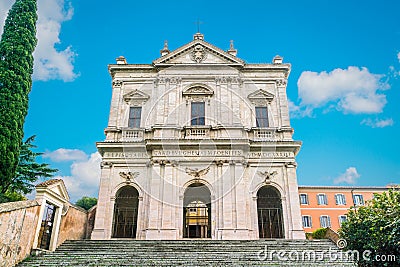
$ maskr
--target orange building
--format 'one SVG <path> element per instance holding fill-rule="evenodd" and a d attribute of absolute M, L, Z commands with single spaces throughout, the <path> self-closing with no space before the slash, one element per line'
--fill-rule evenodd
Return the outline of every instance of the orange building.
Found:
<path fill-rule="evenodd" d="M 348 219 L 346 215 L 350 207 L 355 206 L 364 205 L 366 201 L 372 200 L 374 193 L 381 193 L 388 190 L 392 186 L 382 187 L 364 187 L 342 186 L 299 186 L 300 209 L 301 209 L 303 228 L 305 232 L 312 232 L 319 228 L 329 227 L 336 231 L 340 228 L 342 222 Z"/>

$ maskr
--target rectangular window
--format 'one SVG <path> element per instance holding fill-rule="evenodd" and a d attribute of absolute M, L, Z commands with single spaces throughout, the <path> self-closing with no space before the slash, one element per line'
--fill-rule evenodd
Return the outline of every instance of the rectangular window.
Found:
<path fill-rule="evenodd" d="M 192 102 L 191 105 L 191 125 L 205 125 L 205 103 L 203 102 Z"/>
<path fill-rule="evenodd" d="M 307 216 L 302 216 L 303 227 L 306 228 L 311 228 L 312 226 L 312 221 L 311 216 L 305 215 Z"/>
<path fill-rule="evenodd" d="M 256 114 L 256 127 L 262 128 L 266 128 L 269 127 L 268 118 L 268 111 L 267 107 L 257 107 L 255 108 Z"/>
<path fill-rule="evenodd" d="M 363 195 L 359 194 L 356 194 L 352 197 L 354 197 L 354 205 L 364 205 Z"/>
<path fill-rule="evenodd" d="M 141 114 L 141 107 L 130 107 L 129 117 L 128 126 L 130 128 L 140 128 Z"/>
<path fill-rule="evenodd" d="M 335 197 L 336 205 L 346 205 L 346 201 L 345 196 L 344 194 L 335 194 Z"/>
<path fill-rule="evenodd" d="M 303 193 L 301 194 L 300 195 L 300 204 L 305 205 L 309 204 L 308 199 L 308 195 Z"/>
<path fill-rule="evenodd" d="M 318 205 L 325 205 L 329 204 L 327 202 L 327 198 L 326 194 L 318 194 L 317 197 Z"/>
<path fill-rule="evenodd" d="M 339 225 L 341 228 L 342 223 L 346 221 L 347 220 L 347 216 L 345 215 L 340 215 L 339 218 Z"/>
<path fill-rule="evenodd" d="M 320 224 L 321 228 L 324 228 L 331 227 L 331 224 L 330 217 L 326 215 L 322 215 L 321 217 L 320 215 Z"/>

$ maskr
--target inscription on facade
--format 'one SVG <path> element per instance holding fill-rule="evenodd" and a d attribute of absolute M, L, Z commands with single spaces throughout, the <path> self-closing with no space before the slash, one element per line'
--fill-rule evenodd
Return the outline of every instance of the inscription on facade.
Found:
<path fill-rule="evenodd" d="M 147 153 L 143 152 L 105 152 L 103 157 L 106 158 L 149 158 L 149 156 Z"/>
<path fill-rule="evenodd" d="M 166 156 L 187 157 L 195 157 L 200 156 L 205 157 L 210 156 L 208 157 L 219 156 L 243 156 L 243 151 L 239 150 L 153 150 L 152 156 Z"/>
<path fill-rule="evenodd" d="M 166 157 L 170 156 L 175 157 L 234 157 L 246 156 L 242 150 L 153 150 L 152 156 L 159 157 Z M 250 152 L 247 154 L 247 158 L 292 158 L 295 156 L 293 152 Z M 105 152 L 103 158 L 149 158 L 148 154 L 144 152 Z"/>
<path fill-rule="evenodd" d="M 294 157 L 294 153 L 292 152 L 249 152 L 248 155 L 249 158 L 290 158 Z"/>

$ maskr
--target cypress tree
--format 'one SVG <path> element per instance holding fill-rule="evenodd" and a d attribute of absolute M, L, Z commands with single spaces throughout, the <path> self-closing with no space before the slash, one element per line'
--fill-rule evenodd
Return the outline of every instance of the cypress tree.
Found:
<path fill-rule="evenodd" d="M 37 43 L 36 35 L 37 5 L 36 0 L 16 0 L 9 13 L 6 20 L 0 44 L 0 195 L 5 193 L 12 183 L 16 173 L 16 169 L 18 165 L 23 136 L 23 128 L 28 109 L 28 97 L 32 84 L 33 62 L 33 52 Z"/>

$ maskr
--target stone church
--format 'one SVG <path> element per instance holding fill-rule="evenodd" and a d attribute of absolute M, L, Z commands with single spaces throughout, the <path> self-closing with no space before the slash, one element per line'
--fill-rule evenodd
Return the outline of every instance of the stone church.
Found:
<path fill-rule="evenodd" d="M 292 140 L 293 130 L 290 125 L 286 87 L 291 68 L 280 56 L 274 56 L 272 63 L 260 64 L 247 63 L 239 58 L 232 42 L 229 49 L 225 51 L 205 41 L 203 34 L 197 33 L 190 42 L 170 52 L 166 41 L 159 58 L 148 64 L 128 64 L 125 58 L 121 56 L 108 68 L 112 79 L 112 96 L 108 125 L 105 131 L 105 140 L 96 144 L 102 156 L 100 188 L 95 223 L 91 239 L 130 238 L 144 240 L 166 240 L 204 238 L 220 240 L 280 238 L 291 239 L 304 239 L 298 193 L 295 158 L 301 147 L 301 142 Z"/>

